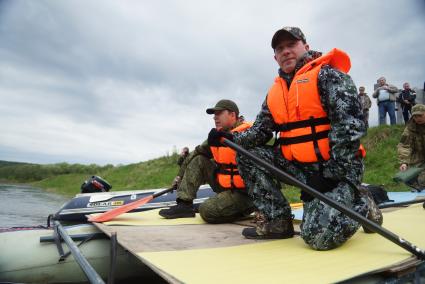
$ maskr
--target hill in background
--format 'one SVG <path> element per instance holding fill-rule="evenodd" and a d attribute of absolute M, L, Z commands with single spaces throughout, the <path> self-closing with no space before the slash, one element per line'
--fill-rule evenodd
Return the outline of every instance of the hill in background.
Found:
<path fill-rule="evenodd" d="M 47 165 L 32 164 L 0 161 L 0 181 L 12 183 L 25 183 L 51 191 L 71 196 L 79 193 L 81 184 L 92 175 L 97 175 L 103 177 L 113 186 L 112 190 L 122 190 L 145 189 L 162 188 L 170 186 L 173 179 L 178 172 L 177 160 L 178 156 L 175 152 L 173 155 L 159 158 L 139 163 L 121 166 L 105 165 L 107 166 L 71 164 L 64 163 Z M 369 129 L 368 135 L 361 140 L 367 151 L 365 162 L 366 169 L 363 182 L 373 184 L 383 184 L 389 190 L 407 190 L 406 186 L 394 183 L 391 179 L 398 170 L 396 147 L 400 139 L 404 126 L 382 126 Z M 291 188 L 283 191 L 291 201 L 298 199 L 298 190 Z"/>
<path fill-rule="evenodd" d="M 3 167 L 15 166 L 22 165 L 29 165 L 29 163 L 18 162 L 4 161 L 0 160 L 0 168 Z"/>

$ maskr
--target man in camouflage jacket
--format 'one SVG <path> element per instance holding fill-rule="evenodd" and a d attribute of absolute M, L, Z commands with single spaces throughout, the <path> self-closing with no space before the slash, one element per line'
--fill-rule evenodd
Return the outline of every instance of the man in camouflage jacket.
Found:
<path fill-rule="evenodd" d="M 228 189 L 222 188 L 217 178 L 218 166 L 213 157 L 210 145 L 206 141 L 199 145 L 185 158 L 175 179 L 172 185 L 177 187 L 177 197 L 176 201 L 177 205 L 169 208 L 160 210 L 158 214 L 167 219 L 194 217 L 195 213 L 193 206 L 193 202 L 201 185 L 208 183 L 217 194 L 209 198 L 200 205 L 199 210 L 200 215 L 206 222 L 213 223 L 222 223 L 231 222 L 248 215 L 253 211 L 254 206 L 252 201 L 245 189 Z M 221 100 L 212 108 L 207 109 L 207 114 L 214 114 L 214 121 L 217 127 L 221 129 L 226 133 L 246 122 L 240 120 L 238 107 L 233 101 L 227 100 Z"/>
<path fill-rule="evenodd" d="M 328 65 L 323 65 L 318 75 L 317 86 L 321 104 L 329 119 L 331 127 L 328 136 L 330 148 L 330 158 L 324 162 L 302 163 L 285 159 L 280 149 L 266 145 L 273 133 L 279 131 L 266 100 L 252 127 L 243 133 L 238 133 L 229 138 L 255 155 L 285 171 L 301 181 L 321 191 L 330 198 L 356 211 L 364 216 L 372 217 L 372 208 L 375 215 L 382 222 L 382 216 L 371 199 L 359 193 L 356 187 L 361 182 L 364 168 L 362 158 L 358 153 L 361 138 L 365 133 L 365 125 L 362 119 L 362 110 L 357 90 L 350 76 Z M 281 191 L 281 186 L 268 171 L 244 156 L 239 156 L 239 170 L 254 199 L 254 204 L 259 212 L 257 227 L 244 229 L 242 233 L 245 237 L 257 239 L 293 237 L 291 207 Z M 301 236 L 307 245 L 317 250 L 328 250 L 338 247 L 351 237 L 358 229 L 360 225 L 337 210 L 303 192 L 301 197 L 304 201 L 304 212 L 301 228 Z M 295 73 L 309 62 L 321 56 L 320 52 L 310 50 L 301 29 L 294 27 L 286 27 L 276 32 L 272 40 L 272 47 L 275 52 L 275 58 L 280 67 L 279 76 L 290 86 Z"/>
<path fill-rule="evenodd" d="M 370 97 L 369 97 L 365 91 L 365 87 L 364 86 L 360 86 L 362 87 L 359 87 L 359 92 L 360 100 L 363 112 L 363 120 L 365 124 L 367 130 L 368 127 L 369 129 L 368 119 L 369 121 L 369 109 L 371 108 L 372 104 Z"/>
<path fill-rule="evenodd" d="M 412 107 L 412 118 L 408 122 L 402 134 L 400 142 L 397 146 L 398 157 L 400 165 L 400 171 L 404 172 L 411 168 L 420 166 L 425 163 L 425 105 L 421 104 L 418 104 Z M 423 188 L 425 187 L 425 172 L 418 173 L 417 180 L 415 176 L 411 178 L 415 180 L 413 185 Z"/>

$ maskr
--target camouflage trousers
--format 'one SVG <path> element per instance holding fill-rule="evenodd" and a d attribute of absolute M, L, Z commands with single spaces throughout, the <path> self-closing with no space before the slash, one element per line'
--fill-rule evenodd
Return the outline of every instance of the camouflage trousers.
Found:
<path fill-rule="evenodd" d="M 361 225 L 344 214 L 315 198 L 310 201 L 304 203 L 304 213 L 301 225 L 301 236 L 306 244 L 317 250 L 327 250 L 335 248 L 341 245 L 349 239 Z M 276 181 L 269 172 L 246 157 L 238 155 L 239 171 L 249 189 L 250 194 L 253 198 L 254 205 L 264 216 L 268 221 L 291 218 L 291 209 L 288 202 L 282 193 L 280 183 Z M 268 146 L 254 148 L 250 150 L 251 153 L 283 170 L 305 184 L 307 177 L 316 172 L 319 172 L 319 164 L 311 164 L 308 165 L 297 163 L 284 159 L 280 152 Z M 358 196 L 354 189 L 344 182 L 339 182 L 337 186 L 332 190 L 325 193 L 326 196 L 352 209 L 364 216 L 366 216 L 369 206 L 365 198 Z M 348 179 L 358 185 L 362 177 L 363 165 L 360 160 L 359 164 L 349 171 Z"/>
<path fill-rule="evenodd" d="M 405 183 L 409 186 L 419 189 L 424 189 L 425 187 L 425 171 L 421 171 L 417 176 L 418 177 L 414 177 L 411 181 Z M 416 165 L 411 165 L 411 167 L 422 166 L 422 164 L 418 164 Z"/>
<path fill-rule="evenodd" d="M 368 119 L 369 121 L 369 110 L 365 109 L 367 110 L 363 110 L 363 120 L 365 124 L 366 128 L 369 128 Z"/>
<path fill-rule="evenodd" d="M 217 182 L 214 174 L 216 167 L 214 162 L 201 154 L 192 159 L 188 165 L 177 191 L 177 198 L 186 201 L 191 201 L 196 198 L 197 191 L 201 185 L 208 183 L 217 194 L 203 202 L 199 208 L 199 213 L 204 220 L 209 223 L 225 223 L 234 221 L 251 213 L 254 207 L 252 200 L 247 193 L 242 193 L 238 190 L 223 190 Z"/>
<path fill-rule="evenodd" d="M 418 186 L 422 189 L 425 188 L 425 171 L 424 171 L 420 173 L 417 179 Z"/>

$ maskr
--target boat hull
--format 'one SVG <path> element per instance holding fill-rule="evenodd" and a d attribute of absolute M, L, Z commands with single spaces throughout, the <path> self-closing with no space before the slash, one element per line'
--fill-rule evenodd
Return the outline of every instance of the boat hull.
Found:
<path fill-rule="evenodd" d="M 139 190 L 137 191 L 122 191 L 102 193 L 79 194 L 63 205 L 53 216 L 55 220 L 70 222 L 76 222 L 80 223 L 87 222 L 87 215 L 92 214 L 101 213 L 135 201 L 153 194 L 159 190 Z M 158 197 L 132 211 L 133 212 L 137 212 L 173 206 L 177 197 L 176 190 Z M 194 206 L 197 207 L 208 198 L 216 194 L 209 186 L 201 186 L 197 193 L 197 197 L 194 201 Z"/>
<path fill-rule="evenodd" d="M 0 261 L 0 282 L 33 283 L 87 283 L 88 280 L 71 254 L 64 261 L 59 261 L 60 258 L 57 247 L 54 242 L 40 242 L 40 238 L 50 238 L 53 234 L 53 229 L 36 229 L 34 230 L 21 230 L 4 232 L 0 233 L 0 244 L 1 248 Z M 82 253 L 88 261 L 103 279 L 107 279 L 110 268 L 110 242 L 108 238 L 87 241 L 79 247 Z M 152 273 L 149 268 L 142 264 L 131 254 L 118 246 L 115 279 L 118 280 L 129 279 L 139 277 L 149 277 Z M 98 234 L 102 233 L 95 226 L 88 224 L 70 226 L 64 227 L 69 235 L 83 235 Z M 66 244 L 62 243 L 65 254 L 68 250 Z"/>

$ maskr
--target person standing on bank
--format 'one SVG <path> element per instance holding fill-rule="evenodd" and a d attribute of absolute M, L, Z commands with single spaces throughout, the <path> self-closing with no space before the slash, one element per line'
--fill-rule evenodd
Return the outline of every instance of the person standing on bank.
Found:
<path fill-rule="evenodd" d="M 206 140 L 205 142 L 197 146 L 194 151 L 190 153 L 181 166 L 178 176 L 174 179 L 173 186 L 176 181 L 177 189 L 177 205 L 169 208 L 160 210 L 158 214 L 167 219 L 195 217 L 195 211 L 193 207 L 193 203 L 200 185 L 208 183 L 217 194 L 203 202 L 198 209 L 201 216 L 206 222 L 213 223 L 222 223 L 231 222 L 248 215 L 253 212 L 254 206 L 250 197 L 249 197 L 243 181 L 238 172 L 236 160 L 236 154 L 232 149 L 218 145 L 209 145 Z M 221 100 L 213 107 L 206 110 L 207 114 L 214 114 L 215 128 L 227 133 L 233 133 L 242 132 L 249 128 L 252 124 L 239 120 L 239 110 L 236 104 L 230 100 Z"/>
<path fill-rule="evenodd" d="M 395 125 L 396 123 L 395 107 L 396 95 L 398 91 L 397 87 L 386 83 L 386 78 L 381 76 L 378 80 L 378 88 L 374 92 L 372 96 L 377 99 L 377 101 L 379 112 L 379 125 L 386 125 L 386 113 L 388 113 L 390 120 L 390 125 Z"/>
<path fill-rule="evenodd" d="M 361 86 L 360 88 L 359 86 L 359 92 L 360 100 L 362 108 L 363 114 L 363 120 L 365 124 L 366 128 L 369 128 L 368 120 L 369 118 L 369 109 L 371 108 L 372 104 L 372 103 L 369 97 L 365 91 L 365 87 Z"/>
<path fill-rule="evenodd" d="M 350 59 L 345 52 L 335 49 L 326 54 L 310 50 L 303 32 L 298 27 L 284 27 L 274 34 L 271 45 L 274 51 L 274 57 L 279 66 L 279 76 L 275 80 L 252 127 L 244 132 L 231 135 L 212 129 L 208 140 L 219 140 L 223 137 L 232 140 L 260 158 L 271 163 L 331 198 L 376 222 L 382 223 L 382 215 L 373 200 L 358 189 L 363 173 L 363 150 L 360 146 L 360 139 L 365 133 L 365 126 L 362 117 L 362 110 L 356 87 L 350 77 L 346 74 L 350 68 Z M 239 171 L 251 193 L 256 207 L 261 217 L 255 228 L 246 228 L 241 232 L 246 238 L 259 239 L 290 238 L 294 235 L 290 205 L 281 191 L 280 185 L 270 173 L 246 157 L 242 155 L 238 157 Z M 340 246 L 352 236 L 360 227 L 358 223 L 337 210 L 302 191 L 301 198 L 304 202 L 304 213 L 301 225 L 301 236 L 306 244 L 317 250 L 328 250 Z M 274 132 L 278 132 L 277 148 L 266 145 Z"/>
<path fill-rule="evenodd" d="M 187 147 L 183 147 L 177 161 L 178 166 L 181 167 L 181 166 L 186 158 L 189 154 L 189 148 Z"/>
<path fill-rule="evenodd" d="M 410 88 L 410 84 L 407 82 L 403 84 L 403 89 L 401 93 L 399 94 L 398 101 L 400 103 L 402 110 L 403 117 L 405 124 L 407 124 L 410 118 L 411 112 L 412 107 L 415 105 L 416 93 L 415 91 Z"/>
<path fill-rule="evenodd" d="M 187 147 L 183 147 L 177 161 L 177 165 L 181 168 L 182 164 L 189 154 L 189 148 Z M 176 188 L 179 183 L 180 183 L 181 179 L 181 177 L 177 175 L 173 181 L 172 186 L 174 188 Z"/>

